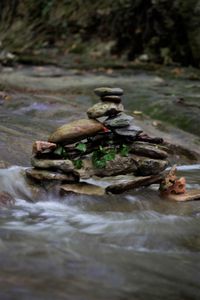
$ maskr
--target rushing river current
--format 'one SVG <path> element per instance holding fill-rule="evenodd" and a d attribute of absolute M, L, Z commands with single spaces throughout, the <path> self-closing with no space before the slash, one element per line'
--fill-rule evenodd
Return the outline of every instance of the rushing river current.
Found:
<path fill-rule="evenodd" d="M 68 196 L 62 199 L 50 194 L 36 203 L 31 202 L 26 192 L 23 180 L 19 174 L 19 166 L 0 170 L 0 185 L 17 197 L 16 204 L 11 208 L 5 208 L 0 210 L 0 300 L 7 300 L 49 300 L 54 299 L 85 300 L 116 299 L 114 300 L 137 299 L 154 300 L 161 299 L 178 300 L 200 299 L 200 202 L 176 203 L 160 199 L 155 186 L 115 196 L 109 196 L 98 198 L 82 196 Z M 188 188 L 199 188 L 200 165 L 181 167 L 179 173 L 187 178 Z M 19 198 L 19 194 L 25 196 Z"/>

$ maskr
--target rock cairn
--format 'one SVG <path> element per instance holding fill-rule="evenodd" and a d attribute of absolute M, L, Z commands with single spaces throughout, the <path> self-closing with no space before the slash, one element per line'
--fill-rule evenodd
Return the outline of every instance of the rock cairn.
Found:
<path fill-rule="evenodd" d="M 133 117 L 125 113 L 121 97 L 124 91 L 120 88 L 114 88 L 102 87 L 94 89 L 94 93 L 100 98 L 100 102 L 88 109 L 87 114 L 88 118 L 75 121 L 64 125 L 58 128 L 49 136 L 48 141 L 36 141 L 33 145 L 33 153 L 31 163 L 33 167 L 26 170 L 26 175 L 30 178 L 40 183 L 53 182 L 62 184 L 61 190 L 65 192 L 73 192 L 77 193 L 83 190 L 83 185 L 86 184 L 86 189 L 91 191 L 87 184 L 83 180 L 94 176 L 103 177 L 132 174 L 134 176 L 131 182 L 125 182 L 120 186 L 116 184 L 107 187 L 106 192 L 117 193 L 122 192 L 128 189 L 157 182 L 161 173 L 168 166 L 167 157 L 167 153 L 162 145 L 163 141 L 162 138 L 152 138 L 145 134 L 142 129 L 135 125 Z M 98 186 L 98 193 L 102 195 L 102 190 L 100 191 Z"/>

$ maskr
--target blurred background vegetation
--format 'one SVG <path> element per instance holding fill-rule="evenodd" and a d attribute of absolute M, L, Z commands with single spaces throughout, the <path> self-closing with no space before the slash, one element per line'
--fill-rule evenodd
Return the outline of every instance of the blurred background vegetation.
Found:
<path fill-rule="evenodd" d="M 179 64 L 185 66 L 191 65 L 196 67 L 200 67 L 200 0 L 194 0 L 76 0 L 7 0 L 5 1 L 0 1 L 0 35 L 1 49 L 5 49 L 17 55 L 33 54 L 38 55 L 45 50 L 58 55 L 63 55 L 71 53 L 82 55 L 88 55 L 95 58 L 112 57 L 119 59 L 131 61 L 138 59 L 167 65 L 172 64 Z"/>

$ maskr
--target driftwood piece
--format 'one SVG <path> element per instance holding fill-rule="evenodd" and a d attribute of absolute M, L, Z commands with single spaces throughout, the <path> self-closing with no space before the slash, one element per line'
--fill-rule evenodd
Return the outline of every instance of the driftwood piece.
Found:
<path fill-rule="evenodd" d="M 159 175 L 152 176 L 138 177 L 133 177 L 133 179 L 119 183 L 111 185 L 106 188 L 106 193 L 108 193 L 119 194 L 129 190 L 138 188 L 144 186 L 148 186 L 152 184 L 159 183 L 163 178 L 163 174 L 159 174 Z"/>

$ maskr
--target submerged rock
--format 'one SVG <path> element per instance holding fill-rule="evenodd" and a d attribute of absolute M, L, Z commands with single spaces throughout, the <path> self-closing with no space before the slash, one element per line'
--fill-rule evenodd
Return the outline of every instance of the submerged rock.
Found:
<path fill-rule="evenodd" d="M 102 131 L 104 128 L 103 124 L 100 123 L 94 120 L 88 119 L 80 119 L 82 120 L 75 121 L 68 124 L 66 124 L 56 129 L 50 136 L 48 140 L 48 141 L 53 143 L 70 144 L 81 140 L 89 136 L 93 136 L 94 135 L 100 131 Z"/>
<path fill-rule="evenodd" d="M 107 119 L 104 121 L 104 125 L 107 127 L 116 128 L 120 128 L 129 126 L 134 118 L 131 116 L 129 116 L 124 113 L 121 113 L 114 117 L 111 117 Z"/>
<path fill-rule="evenodd" d="M 119 96 L 123 95 L 123 90 L 120 88 L 114 88 L 104 87 L 100 87 L 95 89 L 94 88 L 94 92 L 97 96 L 101 97 L 114 95 L 115 96 Z"/>
<path fill-rule="evenodd" d="M 196 190 L 194 190 L 188 191 L 182 194 L 169 194 L 164 196 L 162 195 L 165 199 L 173 201 L 183 202 L 188 201 L 200 200 L 200 189 Z"/>
<path fill-rule="evenodd" d="M 3 191 L 1 192 L 0 193 L 0 207 L 5 206 L 11 206 L 15 204 L 15 200 L 13 196 L 7 192 Z"/>
<path fill-rule="evenodd" d="M 45 181 L 53 181 L 70 182 L 75 182 L 79 181 L 79 175 L 71 173 L 65 174 L 58 173 L 56 172 L 52 172 L 44 170 L 39 170 L 31 168 L 30 168 L 26 170 L 26 175 L 30 178 L 40 182 Z"/>
<path fill-rule="evenodd" d="M 114 116 L 123 111 L 124 111 L 124 108 L 122 104 L 121 103 L 119 104 L 108 102 L 103 102 L 105 103 L 100 102 L 96 104 L 95 105 L 88 109 L 87 114 L 90 119 L 94 119 L 99 118 L 105 116 Z"/>
<path fill-rule="evenodd" d="M 72 193 L 84 195 L 88 195 L 103 196 L 105 193 L 105 189 L 99 186 L 91 184 L 85 182 L 81 182 L 79 183 L 73 184 L 69 184 L 61 185 L 60 187 L 60 191 L 61 195 L 70 194 Z"/>

